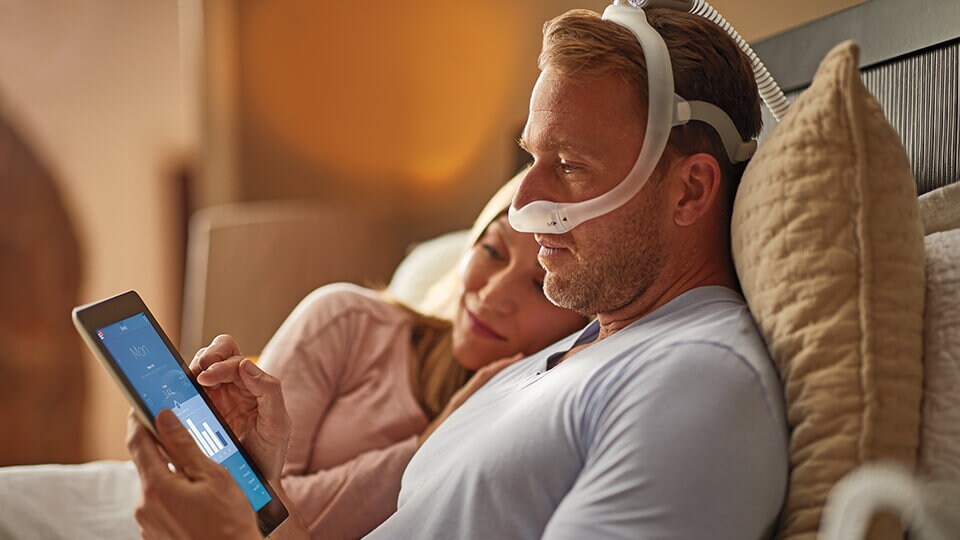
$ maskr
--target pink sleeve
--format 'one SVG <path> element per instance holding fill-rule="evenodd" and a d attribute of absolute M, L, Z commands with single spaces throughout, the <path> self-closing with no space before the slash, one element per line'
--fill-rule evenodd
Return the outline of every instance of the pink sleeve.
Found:
<path fill-rule="evenodd" d="M 357 376 L 356 342 L 364 319 L 356 317 L 359 300 L 354 294 L 337 294 L 338 287 L 327 286 L 308 297 L 293 311 L 261 355 L 261 364 L 266 371 L 280 378 L 288 412 L 293 426 L 288 454 L 281 478 L 282 485 L 314 537 L 321 537 L 326 540 L 359 538 L 374 529 L 395 511 L 403 471 L 417 449 L 417 435 L 411 436 L 385 447 L 363 452 L 340 464 L 308 473 L 316 459 L 316 439 L 332 405 Z"/>
<path fill-rule="evenodd" d="M 385 448 L 366 452 L 347 462 L 333 468 L 306 475 L 289 475 L 282 478 L 283 488 L 294 502 L 313 538 L 328 540 L 360 538 L 374 529 L 387 519 L 396 509 L 403 471 L 417 449 L 417 436 L 412 437 Z"/>
<path fill-rule="evenodd" d="M 264 370 L 280 379 L 287 410 L 292 422 L 291 439 L 283 474 L 299 474 L 305 471 L 310 462 L 316 432 L 323 422 L 330 404 L 336 398 L 339 382 L 345 375 L 349 337 L 344 321 L 331 301 L 331 295 L 322 289 L 305 298 L 293 311 L 264 349 L 260 362 Z"/>

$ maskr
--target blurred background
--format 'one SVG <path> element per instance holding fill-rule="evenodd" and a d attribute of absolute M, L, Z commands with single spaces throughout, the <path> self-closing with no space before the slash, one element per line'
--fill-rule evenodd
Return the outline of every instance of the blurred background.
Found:
<path fill-rule="evenodd" d="M 246 353 L 255 355 L 304 292 L 335 279 L 383 285 L 412 243 L 468 226 L 489 195 L 524 162 L 514 142 L 524 123 L 544 21 L 576 6 L 601 11 L 607 2 L 594 0 L 327 2 L 305 0 L 0 0 L 0 409 L 6 422 L 0 430 L 0 465 L 127 458 L 124 441 L 126 402 L 106 373 L 81 345 L 69 317 L 71 307 L 135 288 L 187 358 L 218 332 L 236 333 Z M 716 0 L 711 3 L 751 42 L 859 3 L 864 0 Z"/>

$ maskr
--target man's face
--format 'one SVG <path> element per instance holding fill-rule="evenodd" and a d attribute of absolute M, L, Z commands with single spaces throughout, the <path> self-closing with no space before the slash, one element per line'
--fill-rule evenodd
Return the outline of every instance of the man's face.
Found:
<path fill-rule="evenodd" d="M 628 84 L 615 75 L 584 77 L 564 75 L 549 68 L 542 72 L 534 89 L 522 144 L 534 158 L 534 164 L 520 185 L 513 206 L 518 209 L 533 201 L 580 202 L 603 194 L 623 180 L 635 163 L 643 139 L 642 112 L 639 101 Z M 536 238 L 541 247 L 537 258 L 546 271 L 544 290 L 548 298 L 558 305 L 588 315 L 610 312 L 622 307 L 643 293 L 656 281 L 664 266 L 668 219 L 665 196 L 659 188 L 660 181 L 656 172 L 636 197 L 616 210 L 582 224 L 565 234 L 537 234 Z"/>

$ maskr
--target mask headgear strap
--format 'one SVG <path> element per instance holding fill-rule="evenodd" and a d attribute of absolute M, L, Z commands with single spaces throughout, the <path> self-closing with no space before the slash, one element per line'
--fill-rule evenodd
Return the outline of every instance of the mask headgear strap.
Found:
<path fill-rule="evenodd" d="M 757 146 L 755 141 L 741 141 L 735 126 L 726 113 L 714 105 L 700 101 L 688 101 L 674 94 L 674 84 L 669 52 L 660 34 L 650 26 L 642 9 L 615 3 L 604 10 L 603 19 L 620 25 L 631 31 L 640 43 L 646 65 L 648 83 L 647 122 L 643 141 L 637 160 L 625 179 L 608 192 L 589 200 L 575 203 L 559 203 L 548 201 L 535 201 L 518 210 L 511 206 L 509 216 L 511 226 L 521 232 L 561 234 L 588 220 L 601 216 L 619 207 L 634 197 L 642 188 L 653 172 L 663 153 L 672 127 L 696 120 L 707 122 L 719 133 L 731 163 L 748 160 Z"/>

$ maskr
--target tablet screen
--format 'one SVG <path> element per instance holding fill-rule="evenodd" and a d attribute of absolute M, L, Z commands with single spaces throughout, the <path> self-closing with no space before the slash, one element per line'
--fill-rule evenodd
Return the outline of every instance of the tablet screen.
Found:
<path fill-rule="evenodd" d="M 242 488 L 254 510 L 258 511 L 270 501 L 271 497 L 198 392 L 191 381 L 144 314 L 140 313 L 97 330 L 97 335 L 154 417 L 164 408 L 170 408 L 185 426 L 204 453 L 209 457 L 226 468 Z"/>

